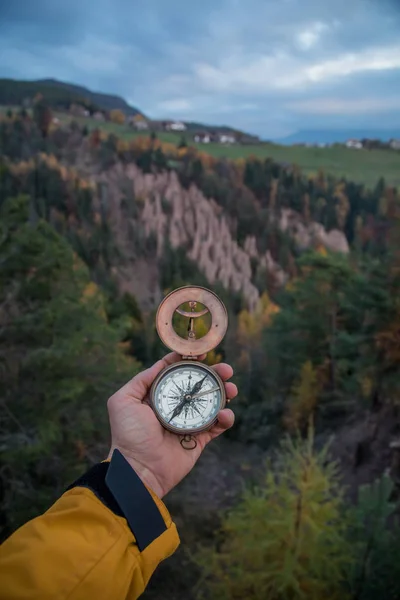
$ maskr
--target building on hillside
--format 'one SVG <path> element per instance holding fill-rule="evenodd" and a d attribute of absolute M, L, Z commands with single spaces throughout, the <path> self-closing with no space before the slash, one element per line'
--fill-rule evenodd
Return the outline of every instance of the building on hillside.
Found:
<path fill-rule="evenodd" d="M 100 111 L 97 111 L 93 114 L 93 118 L 98 121 L 106 121 L 104 113 Z"/>
<path fill-rule="evenodd" d="M 139 113 L 134 116 L 129 118 L 128 124 L 133 127 L 138 131 L 147 131 L 149 128 L 149 124 L 145 117 Z"/>
<path fill-rule="evenodd" d="M 236 138 L 234 135 L 230 134 L 218 134 L 218 139 L 219 143 L 224 144 L 232 144 L 236 143 Z"/>
<path fill-rule="evenodd" d="M 363 147 L 362 141 L 354 139 L 350 139 L 346 142 L 346 146 L 347 148 L 356 149 L 362 149 Z"/>
<path fill-rule="evenodd" d="M 135 122 L 133 126 L 138 131 L 147 131 L 149 128 L 149 126 L 146 120 L 142 120 Z"/>
<path fill-rule="evenodd" d="M 390 148 L 394 149 L 395 150 L 400 150 L 400 139 L 391 139 L 389 143 Z"/>
<path fill-rule="evenodd" d="M 177 122 L 173 121 L 171 122 L 166 122 L 165 129 L 168 131 L 174 131 L 179 132 L 186 131 L 187 127 L 186 126 L 183 122 Z"/>
<path fill-rule="evenodd" d="M 195 143 L 202 143 L 206 144 L 211 143 L 212 139 L 212 135 L 210 133 L 206 132 L 199 132 L 201 133 L 196 133 L 193 138 Z"/>

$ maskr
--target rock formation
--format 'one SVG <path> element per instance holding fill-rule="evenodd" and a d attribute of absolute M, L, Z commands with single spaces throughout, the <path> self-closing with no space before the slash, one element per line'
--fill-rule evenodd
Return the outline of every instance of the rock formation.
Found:
<path fill-rule="evenodd" d="M 188 257 L 196 263 L 211 285 L 218 282 L 228 289 L 242 294 L 251 310 L 256 307 L 259 297 L 258 290 L 252 281 L 252 260 L 274 278 L 280 285 L 284 285 L 288 276 L 267 250 L 265 254 L 258 253 L 256 237 L 248 237 L 241 247 L 235 239 L 228 221 L 217 204 L 212 199 L 206 198 L 200 190 L 193 185 L 188 189 L 183 188 L 175 171 L 153 174 L 145 174 L 134 164 L 124 165 L 118 163 L 106 171 L 92 176 L 96 183 L 105 184 L 107 191 L 106 198 L 108 215 L 123 259 L 117 266 L 122 289 L 134 293 L 143 307 L 154 306 L 160 300 L 162 292 L 158 288 L 158 264 L 167 243 L 173 248 L 185 248 Z M 305 224 L 299 214 L 289 210 L 282 210 L 278 222 L 279 227 L 293 236 L 299 249 L 303 250 L 318 243 L 334 251 L 349 252 L 349 246 L 343 233 L 336 230 L 328 232 L 318 223 Z M 153 236 L 155 248 L 153 258 L 143 258 L 137 250 L 137 239 L 148 239 Z M 138 208 L 133 211 L 122 206 L 125 197 Z"/>

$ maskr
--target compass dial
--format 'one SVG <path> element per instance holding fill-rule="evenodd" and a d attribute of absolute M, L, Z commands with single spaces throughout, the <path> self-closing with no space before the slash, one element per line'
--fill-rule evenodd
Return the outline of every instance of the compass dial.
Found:
<path fill-rule="evenodd" d="M 164 427 L 176 433 L 197 433 L 209 429 L 216 420 L 219 412 L 225 406 L 225 390 L 222 382 L 216 373 L 211 369 L 201 364 L 188 361 L 175 364 L 162 372 L 161 377 L 155 382 L 152 394 L 152 403 L 154 411 Z"/>

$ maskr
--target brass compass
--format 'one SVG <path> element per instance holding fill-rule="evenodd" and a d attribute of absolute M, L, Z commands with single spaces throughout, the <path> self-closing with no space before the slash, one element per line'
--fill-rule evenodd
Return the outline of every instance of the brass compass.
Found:
<path fill-rule="evenodd" d="M 173 364 L 162 371 L 155 380 L 150 391 L 151 406 L 164 428 L 183 437 L 181 442 L 184 447 L 193 448 L 197 445 L 192 436 L 210 429 L 217 420 L 218 413 L 227 404 L 224 383 L 213 369 L 197 360 L 200 356 L 215 348 L 224 338 L 228 324 L 227 309 L 215 293 L 203 287 L 187 286 L 171 292 L 160 304 L 156 318 L 156 325 L 159 336 L 165 345 L 182 356 L 182 361 Z M 174 329 L 174 316 L 177 314 L 188 320 L 187 337 L 183 338 Z M 206 316 L 211 323 L 208 332 L 202 337 L 196 337 L 196 320 Z"/>

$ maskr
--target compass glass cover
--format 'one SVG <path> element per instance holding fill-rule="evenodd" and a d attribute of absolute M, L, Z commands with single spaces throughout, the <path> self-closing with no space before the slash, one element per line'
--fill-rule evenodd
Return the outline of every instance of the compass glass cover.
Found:
<path fill-rule="evenodd" d="M 167 371 L 161 378 L 154 389 L 153 406 L 160 420 L 166 425 L 181 430 L 183 434 L 187 431 L 194 432 L 204 430 L 215 421 L 222 404 L 222 397 L 220 383 L 213 373 L 199 365 L 181 364 Z"/>

